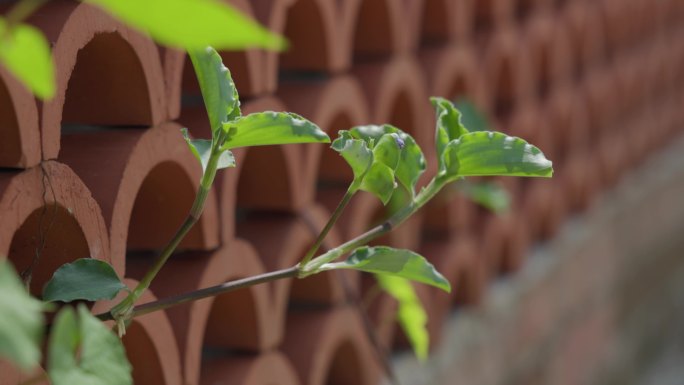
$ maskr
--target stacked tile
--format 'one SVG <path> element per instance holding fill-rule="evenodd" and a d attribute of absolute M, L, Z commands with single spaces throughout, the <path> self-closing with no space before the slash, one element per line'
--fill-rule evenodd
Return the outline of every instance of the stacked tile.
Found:
<path fill-rule="evenodd" d="M 419 250 L 446 274 L 456 289 L 451 296 L 417 285 L 416 290 L 428 309 L 432 344 L 439 344 L 441 325 L 454 307 L 476 305 L 494 278 L 521 268 L 531 244 L 552 237 L 566 217 L 590 208 L 594 198 L 674 136 L 683 123 L 684 11 L 681 1 L 615 0 L 345 0 L 235 0 L 230 3 L 290 40 L 291 50 L 282 54 L 256 50 L 221 53 L 241 92 L 244 111 L 289 110 L 310 118 L 330 134 L 360 124 L 389 122 L 411 133 L 426 152 L 430 173 L 436 169 L 433 142 L 434 119 L 428 95 L 473 101 L 499 130 L 523 137 L 538 145 L 554 161 L 556 176 L 551 180 L 494 179 L 513 193 L 513 208 L 505 215 L 492 215 L 450 191 L 438 196 L 423 212 L 377 243 Z M 58 265 L 88 256 L 107 261 L 132 284 L 140 277 L 183 219 L 192 202 L 202 170 L 187 150 L 178 128 L 185 125 L 197 138 L 209 135 L 196 81 L 184 53 L 159 46 L 93 7 L 72 1 L 60 0 L 47 3 L 30 20 L 50 39 L 57 68 L 58 94 L 53 100 L 40 104 L 7 72 L 0 68 L 0 255 L 6 255 L 19 271 L 31 276 L 31 290 L 36 296 Z M 405 338 L 393 321 L 396 303 L 378 293 L 372 278 L 352 273 L 327 273 L 304 280 L 284 280 L 181 306 L 136 320 L 124 341 L 137 383 L 194 384 L 375 384 L 382 375 L 379 352 L 406 346 Z M 236 150 L 238 167 L 221 173 L 209 197 L 205 214 L 158 277 L 144 302 L 296 264 L 311 243 L 351 180 L 351 172 L 333 151 L 321 145 L 291 145 Z M 323 246 L 328 249 L 376 224 L 388 213 L 371 195 L 358 194 Z"/>

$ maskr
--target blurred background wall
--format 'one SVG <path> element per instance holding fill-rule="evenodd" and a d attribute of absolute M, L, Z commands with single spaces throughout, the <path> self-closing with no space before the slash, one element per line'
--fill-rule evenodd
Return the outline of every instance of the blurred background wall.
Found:
<path fill-rule="evenodd" d="M 244 111 L 287 110 L 305 115 L 331 134 L 358 124 L 390 122 L 414 135 L 428 157 L 429 173 L 435 170 L 433 113 L 428 95 L 470 102 L 486 116 L 491 128 L 522 137 L 540 147 L 554 163 L 556 174 L 551 180 L 493 179 L 511 193 L 511 209 L 496 216 L 454 191 L 445 192 L 416 217 L 378 243 L 418 250 L 446 274 L 456 290 L 450 295 L 416 286 L 429 314 L 432 358 L 420 366 L 406 352 L 407 342 L 395 321 L 396 303 L 375 291 L 372 279 L 354 274 L 326 274 L 298 282 L 284 281 L 240 291 L 137 319 L 124 340 L 137 384 L 376 384 L 384 378 L 377 351 L 395 351 L 392 361 L 402 384 L 536 385 L 541 384 L 681 384 L 684 307 L 684 143 L 681 138 L 684 115 L 684 1 L 672 0 L 235 0 L 229 2 L 290 40 L 290 50 L 281 54 L 256 50 L 221 53 L 240 91 Z M 19 269 L 31 263 L 36 246 L 45 245 L 32 288 L 35 295 L 59 264 L 87 256 L 108 260 L 132 283 L 141 276 L 188 210 L 201 172 L 178 131 L 185 125 L 196 138 L 209 135 L 196 81 L 184 53 L 161 47 L 90 6 L 66 0 L 51 0 L 29 20 L 50 38 L 58 72 L 58 97 L 40 104 L 2 68 L 0 72 L 0 249 Z M 297 263 L 352 178 L 336 154 L 323 146 L 299 145 L 235 151 L 239 168 L 223 172 L 209 198 L 204 217 L 154 283 L 148 301 Z M 388 212 L 368 195 L 357 196 L 331 235 L 331 246 L 381 221 Z M 0 384 L 17 384 L 15 370 L 0 362 Z"/>

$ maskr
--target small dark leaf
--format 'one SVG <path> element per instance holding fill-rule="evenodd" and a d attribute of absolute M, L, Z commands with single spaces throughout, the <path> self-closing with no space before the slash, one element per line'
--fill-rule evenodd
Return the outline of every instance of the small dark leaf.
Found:
<path fill-rule="evenodd" d="M 77 300 L 98 301 L 96 300 L 112 299 L 122 290 L 127 288 L 121 281 L 112 267 L 108 263 L 98 260 L 89 258 L 85 258 L 63 265 L 57 269 L 50 280 L 45 287 L 43 293 L 43 299 L 48 302 L 56 301 L 69 302 Z"/>
<path fill-rule="evenodd" d="M 425 258 L 409 250 L 401 249 L 396 249 L 384 246 L 368 247 L 364 246 L 357 249 L 348 257 L 346 261 L 333 263 L 324 264 L 320 270 L 345 269 L 351 269 L 380 274 L 389 274 L 430 285 L 437 287 L 445 291 L 450 292 L 450 285 L 447 279 L 439 273 L 432 264 L 428 262 Z"/>

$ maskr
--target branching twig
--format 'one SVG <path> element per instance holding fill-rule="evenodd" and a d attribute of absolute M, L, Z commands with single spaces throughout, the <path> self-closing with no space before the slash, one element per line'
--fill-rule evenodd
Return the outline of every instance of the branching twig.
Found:
<path fill-rule="evenodd" d="M 170 308 L 181 304 L 219 295 L 240 289 L 250 287 L 259 284 L 286 278 L 296 277 L 298 271 L 296 267 L 289 268 L 253 276 L 194 291 L 160 300 L 151 302 L 132 308 L 130 315 L 131 318 L 144 315 L 153 312 Z M 104 321 L 115 319 L 110 312 L 97 315 L 99 319 Z"/>

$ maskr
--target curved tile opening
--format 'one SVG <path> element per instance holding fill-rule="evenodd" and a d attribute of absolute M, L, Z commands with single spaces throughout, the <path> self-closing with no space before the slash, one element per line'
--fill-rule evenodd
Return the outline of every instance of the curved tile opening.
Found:
<path fill-rule="evenodd" d="M 35 210 L 26 218 L 14 234 L 9 249 L 8 258 L 14 265 L 18 273 L 26 280 L 30 274 L 31 278 L 30 291 L 33 296 L 41 297 L 43 287 L 52 276 L 53 272 L 62 265 L 80 258 L 90 258 L 90 252 L 87 240 L 79 224 L 68 209 L 58 204 L 51 204 Z"/>
<path fill-rule="evenodd" d="M 279 62 L 280 70 L 297 71 L 318 71 L 327 72 L 341 69 L 341 64 L 334 51 L 339 50 L 343 47 L 336 47 L 335 41 L 339 30 L 339 25 L 336 21 L 332 2 L 316 0 L 298 0 L 287 11 L 283 34 L 290 42 L 290 49 L 280 55 Z"/>
<path fill-rule="evenodd" d="M 494 99 L 493 104 L 494 112 L 497 119 L 504 122 L 508 120 L 513 113 L 515 108 L 516 100 L 513 69 L 512 58 L 502 58 L 495 76 L 495 82 L 493 86 Z"/>
<path fill-rule="evenodd" d="M 3 214 L 3 219 L 0 223 L 0 254 L 8 257 L 25 277 L 31 275 L 31 293 L 40 297 L 44 285 L 59 266 L 79 258 L 95 258 L 110 262 L 109 242 L 100 209 L 85 186 L 69 168 L 56 162 L 44 162 L 40 166 L 16 173 L 0 173 L 0 210 Z"/>
<path fill-rule="evenodd" d="M 253 147 L 246 151 L 246 155 L 240 160 L 240 173 L 236 188 L 237 189 L 236 202 L 237 209 L 256 211 L 271 211 L 290 212 L 295 210 L 295 199 L 296 191 L 303 186 L 298 187 L 290 170 L 295 166 L 292 152 L 286 154 L 287 149 L 283 146 L 265 146 L 261 147 Z M 290 150 L 295 149 L 291 146 Z"/>
<path fill-rule="evenodd" d="M 233 384 L 256 385 L 296 385 L 300 384 L 296 374 L 285 356 L 278 352 L 268 352 L 257 355 L 249 355 L 220 358 L 207 361 L 203 366 L 200 385 Z"/>
<path fill-rule="evenodd" d="M 362 1 L 360 6 L 357 11 L 353 36 L 353 54 L 355 62 L 373 60 L 386 57 L 390 55 L 400 47 L 398 36 L 400 32 L 397 25 L 400 20 L 396 20 L 400 15 L 397 9 L 398 2 L 383 0 L 376 0 L 374 1 Z"/>
<path fill-rule="evenodd" d="M 333 310 L 318 310 L 289 312 L 288 317 L 288 327 L 282 350 L 291 360 L 302 383 L 313 385 L 372 384 L 379 380 L 375 358 L 369 344 L 364 335 L 363 327 L 355 309 L 348 307 L 339 307 Z"/>
<path fill-rule="evenodd" d="M 17 115 L 14 109 L 11 96 L 5 82 L 0 82 L 0 126 L 4 128 L 0 133 L 0 167 L 8 167 L 20 164 L 23 157 L 21 135 Z"/>
<path fill-rule="evenodd" d="M 98 8 L 88 4 L 57 2 L 50 2 L 32 15 L 31 22 L 41 29 L 51 44 L 56 70 L 57 91 L 54 98 L 43 103 L 41 114 L 41 135 L 43 159 L 58 158 L 62 125 L 67 131 L 100 129 L 104 127 L 120 126 L 150 127 L 162 122 L 167 116 L 164 80 L 159 51 L 151 40 L 120 23 Z"/>
<path fill-rule="evenodd" d="M 233 291 L 214 298 L 207 320 L 203 343 L 204 349 L 204 356 L 209 356 L 222 350 L 240 350 L 260 346 L 261 335 L 258 327 L 260 314 L 257 309 L 255 293 L 249 289 Z"/>
<path fill-rule="evenodd" d="M 152 168 L 143 181 L 137 193 L 130 217 L 128 229 L 127 251 L 157 250 L 164 246 L 170 239 L 183 222 L 192 205 L 196 193 L 194 184 L 181 166 L 173 161 L 163 161 Z M 196 247 L 203 244 L 201 226 L 193 227 L 180 245 L 180 249 Z"/>
<path fill-rule="evenodd" d="M 341 342 L 337 347 L 330 361 L 325 378 L 321 384 L 330 385 L 365 384 L 362 373 L 363 364 L 354 345 L 351 341 L 347 340 Z"/>
<path fill-rule="evenodd" d="M 126 330 L 126 334 L 122 339 L 128 359 L 132 367 L 133 384 L 169 384 L 169 382 L 164 380 L 164 372 L 158 356 L 162 352 L 158 352 L 153 341 L 140 323 L 136 322 L 132 322 Z"/>
<path fill-rule="evenodd" d="M 82 48 L 78 52 L 75 66 L 69 78 L 64 101 L 62 116 L 63 131 L 69 131 L 72 125 L 77 124 L 112 126 L 152 126 L 154 122 L 149 90 L 145 73 L 139 58 L 131 45 L 117 32 L 98 33 Z"/>
<path fill-rule="evenodd" d="M 453 33 L 452 30 L 455 24 L 453 18 L 456 14 L 452 10 L 456 3 L 455 1 L 433 0 L 425 0 L 423 3 L 423 19 L 421 23 L 420 40 L 421 46 L 438 45 L 448 43 Z"/>

